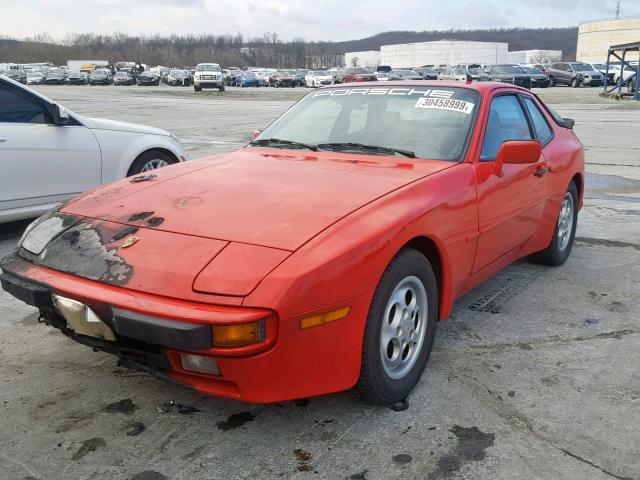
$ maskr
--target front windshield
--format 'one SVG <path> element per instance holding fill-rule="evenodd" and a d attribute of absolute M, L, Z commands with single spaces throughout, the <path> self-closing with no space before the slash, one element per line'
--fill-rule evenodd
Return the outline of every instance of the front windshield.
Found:
<path fill-rule="evenodd" d="M 352 143 L 411 151 L 419 158 L 460 161 L 479 105 L 479 95 L 475 90 L 464 88 L 438 88 L 390 86 L 389 87 L 337 88 L 316 91 L 306 96 L 266 129 L 255 141 L 264 144 L 269 138 L 318 146 L 320 150 L 338 150 L 336 146 L 321 144 Z M 351 153 L 363 153 L 362 149 L 339 149 Z M 281 144 L 287 149 L 293 146 Z"/>
<path fill-rule="evenodd" d="M 356 68 L 352 69 L 352 72 L 356 74 L 369 74 L 372 72 L 368 69 L 364 68 Z"/>
<path fill-rule="evenodd" d="M 124 72 L 120 71 L 122 72 L 117 72 L 115 76 L 118 77 L 129 77 L 129 74 L 125 72 Z"/>
<path fill-rule="evenodd" d="M 524 72 L 530 74 L 542 74 L 542 72 L 537 69 L 533 67 L 522 67 Z"/>
<path fill-rule="evenodd" d="M 320 70 L 322 71 L 314 71 L 313 74 L 315 76 L 330 76 L 330 73 L 328 71 L 324 71 Z"/>
<path fill-rule="evenodd" d="M 494 73 L 501 74 L 518 74 L 523 73 L 521 67 L 520 67 L 516 65 L 497 65 L 492 68 L 492 72 Z"/>
<path fill-rule="evenodd" d="M 591 65 L 587 64 L 584 64 L 576 63 L 571 65 L 575 71 L 594 71 L 594 69 Z"/>
<path fill-rule="evenodd" d="M 185 73 L 183 71 L 179 70 L 172 70 L 170 73 L 170 75 L 175 76 L 181 76 Z"/>
<path fill-rule="evenodd" d="M 604 64 L 593 64 L 593 66 L 595 69 L 602 70 L 606 70 L 606 65 Z"/>
<path fill-rule="evenodd" d="M 411 70 L 401 70 L 397 71 L 400 75 L 407 76 L 416 76 L 417 74 L 417 73 Z"/>
<path fill-rule="evenodd" d="M 221 70 L 219 65 L 213 64 L 201 64 L 196 67 L 196 71 L 199 72 L 220 72 Z"/>
<path fill-rule="evenodd" d="M 286 77 L 290 76 L 289 72 L 285 71 L 277 71 L 276 74 L 277 77 Z"/>
<path fill-rule="evenodd" d="M 254 72 L 245 72 L 243 75 L 244 77 L 249 78 L 256 78 L 256 73 Z"/>

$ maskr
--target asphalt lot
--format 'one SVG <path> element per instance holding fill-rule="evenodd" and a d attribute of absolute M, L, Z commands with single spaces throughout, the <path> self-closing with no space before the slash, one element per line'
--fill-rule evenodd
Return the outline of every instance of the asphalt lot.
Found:
<path fill-rule="evenodd" d="M 365 405 L 353 391 L 279 404 L 253 405 L 208 397 L 152 377 L 117 367 L 114 357 L 93 351 L 38 323 L 36 311 L 0 291 L 0 476 L 1 480 L 52 479 L 249 479 L 260 478 L 397 479 L 640 479 L 640 192 L 640 103 L 599 98 L 599 89 L 557 88 L 537 91 L 557 111 L 576 120 L 575 130 L 587 149 L 587 184 L 585 205 L 579 219 L 578 240 L 569 261 L 561 268 L 547 268 L 519 261 L 456 302 L 451 319 L 439 326 L 431 360 L 405 411 Z M 230 89 L 224 93 L 165 87 L 59 87 L 37 88 L 80 114 L 137 122 L 168 129 L 182 139 L 193 158 L 237 148 L 250 139 L 250 132 L 269 123 L 308 89 Z M 0 227 L 0 256 L 10 252 L 24 224 Z M 188 414 L 163 405 L 170 401 L 199 409 Z"/>

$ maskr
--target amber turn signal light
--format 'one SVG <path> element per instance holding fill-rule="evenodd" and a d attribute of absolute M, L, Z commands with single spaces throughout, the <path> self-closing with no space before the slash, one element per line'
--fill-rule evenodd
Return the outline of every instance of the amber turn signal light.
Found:
<path fill-rule="evenodd" d="M 339 320 L 346 317 L 350 313 L 351 307 L 343 307 L 343 308 L 329 312 L 325 313 L 304 318 L 300 322 L 300 328 L 304 329 L 313 327 Z"/>
<path fill-rule="evenodd" d="M 262 320 L 254 322 L 231 325 L 216 325 L 212 327 L 213 333 L 213 346 L 219 348 L 232 348 L 245 346 L 261 342 L 264 338 L 264 322 Z"/>

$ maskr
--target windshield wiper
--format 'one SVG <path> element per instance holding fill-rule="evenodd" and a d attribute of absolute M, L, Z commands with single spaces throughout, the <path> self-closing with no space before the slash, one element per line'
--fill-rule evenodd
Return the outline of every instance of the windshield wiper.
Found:
<path fill-rule="evenodd" d="M 261 139 L 255 140 L 249 143 L 249 145 L 258 146 L 270 146 L 283 145 L 299 147 L 305 148 L 314 151 L 318 151 L 318 147 L 316 145 L 282 139 L 272 138 L 265 139 Z"/>
<path fill-rule="evenodd" d="M 326 143 L 318 144 L 317 147 L 321 149 L 338 150 L 360 150 L 382 152 L 392 154 L 399 154 L 411 158 L 416 158 L 415 152 L 406 150 L 389 147 L 371 145 L 349 142 L 336 142 L 334 143 Z"/>

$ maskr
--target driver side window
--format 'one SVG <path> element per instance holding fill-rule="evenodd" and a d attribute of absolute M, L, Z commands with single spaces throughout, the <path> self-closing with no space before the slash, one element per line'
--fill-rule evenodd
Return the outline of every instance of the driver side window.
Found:
<path fill-rule="evenodd" d="M 520 103 L 515 95 L 501 95 L 494 98 L 491 104 L 480 159 L 482 161 L 493 161 L 495 158 L 503 142 L 511 140 L 532 140 L 532 136 L 528 122 L 523 111 Z"/>
<path fill-rule="evenodd" d="M 16 88 L 6 85 L 0 83 L 0 123 L 20 123 L 43 124 L 50 123 L 49 116 L 41 102 L 32 98 L 26 93 L 21 92 Z"/>

